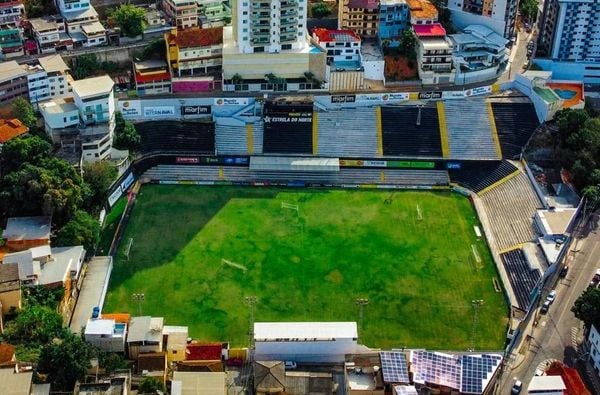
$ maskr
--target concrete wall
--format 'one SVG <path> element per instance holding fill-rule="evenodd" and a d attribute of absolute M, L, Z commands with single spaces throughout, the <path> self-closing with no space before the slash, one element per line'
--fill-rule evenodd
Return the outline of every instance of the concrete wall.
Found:
<path fill-rule="evenodd" d="M 255 359 L 266 360 L 290 360 L 300 362 L 343 362 L 345 354 L 352 354 L 356 352 L 357 345 L 357 341 L 353 339 L 348 339 L 338 338 L 333 341 L 327 341 L 279 342 L 274 341 L 270 342 L 255 341 Z"/>
<path fill-rule="evenodd" d="M 13 307 L 18 311 L 21 307 L 21 289 L 19 288 L 12 291 L 4 292 L 0 293 L 0 304 L 2 308 L 0 312 L 1 315 L 6 315 L 10 313 Z"/>
<path fill-rule="evenodd" d="M 74 52 L 71 51 L 61 54 L 66 64 L 73 58 L 86 54 L 91 53 L 95 54 L 99 62 L 106 62 L 111 61 L 123 65 L 131 65 L 131 60 L 150 43 L 138 43 L 127 46 L 122 46 L 116 47 L 111 46 L 107 47 L 95 48 L 87 50 L 81 50 Z"/>

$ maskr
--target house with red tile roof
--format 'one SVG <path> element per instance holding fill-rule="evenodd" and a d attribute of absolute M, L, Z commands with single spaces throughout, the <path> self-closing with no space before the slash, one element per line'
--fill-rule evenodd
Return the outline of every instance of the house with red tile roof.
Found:
<path fill-rule="evenodd" d="M 24 134 L 28 132 L 30 129 L 19 120 L 15 118 L 13 119 L 0 119 L 0 146 L 5 143 L 14 138 Z"/>
<path fill-rule="evenodd" d="M 164 35 L 167 48 L 167 61 L 172 77 L 172 86 L 173 92 L 188 92 L 203 91 L 214 89 L 214 76 L 220 76 L 223 62 L 222 56 L 223 44 L 223 27 L 201 29 L 198 26 L 181 30 L 174 29 Z"/>

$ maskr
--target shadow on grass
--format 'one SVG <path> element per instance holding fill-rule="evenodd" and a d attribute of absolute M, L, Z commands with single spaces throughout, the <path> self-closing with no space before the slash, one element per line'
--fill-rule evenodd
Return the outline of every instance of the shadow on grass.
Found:
<path fill-rule="evenodd" d="M 115 289 L 139 271 L 160 266 L 173 260 L 180 252 L 228 203 L 232 199 L 273 199 L 281 192 L 292 191 L 296 189 L 277 188 L 219 187 L 203 187 L 188 185 L 146 185 L 140 190 L 128 224 L 115 256 L 115 263 L 110 282 L 110 288 Z M 125 253 L 132 239 L 129 260 Z M 316 189 L 306 193 L 316 193 Z M 327 193 L 326 189 L 318 192 Z"/>

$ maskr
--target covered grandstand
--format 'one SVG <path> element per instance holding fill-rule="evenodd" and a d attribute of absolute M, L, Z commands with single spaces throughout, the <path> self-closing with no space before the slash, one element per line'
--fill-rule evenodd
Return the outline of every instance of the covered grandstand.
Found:
<path fill-rule="evenodd" d="M 154 152 L 189 152 L 193 153 L 214 155 L 215 151 L 215 130 L 213 122 L 191 122 L 169 121 L 153 121 L 134 124 L 141 138 L 141 151 L 145 153 Z"/>

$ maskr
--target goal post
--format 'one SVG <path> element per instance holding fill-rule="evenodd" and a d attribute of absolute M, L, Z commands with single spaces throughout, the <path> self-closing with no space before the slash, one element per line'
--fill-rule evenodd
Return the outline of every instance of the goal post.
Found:
<path fill-rule="evenodd" d="M 299 207 L 298 205 L 282 202 L 281 205 L 281 209 L 285 209 L 289 210 L 296 211 L 297 214 L 299 214 Z"/>

